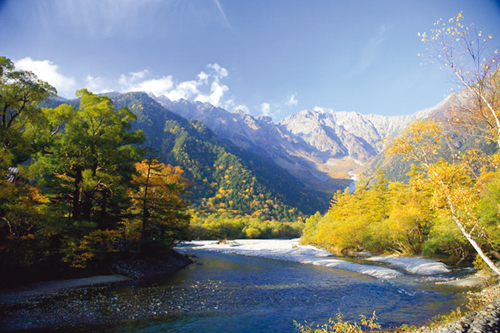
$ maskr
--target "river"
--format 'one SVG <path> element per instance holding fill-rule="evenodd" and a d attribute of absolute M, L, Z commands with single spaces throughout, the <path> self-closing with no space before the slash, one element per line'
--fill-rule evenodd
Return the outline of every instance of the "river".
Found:
<path fill-rule="evenodd" d="M 407 274 L 392 279 L 379 279 L 363 274 L 327 267 L 304 264 L 296 262 L 205 251 L 192 248 L 187 251 L 196 255 L 196 263 L 167 278 L 145 281 L 129 281 L 51 291 L 17 297 L 0 296 L 0 326 L 3 330 L 18 329 L 50 330 L 59 329 L 77 332 L 91 331 L 146 332 L 294 332 L 293 320 L 323 323 L 339 311 L 349 320 L 358 319 L 361 314 L 369 316 L 375 311 L 381 324 L 385 327 L 403 324 L 420 324 L 437 314 L 456 309 L 463 301 L 457 288 L 433 283 L 439 278 Z M 445 279 L 455 274 L 448 273 Z"/>

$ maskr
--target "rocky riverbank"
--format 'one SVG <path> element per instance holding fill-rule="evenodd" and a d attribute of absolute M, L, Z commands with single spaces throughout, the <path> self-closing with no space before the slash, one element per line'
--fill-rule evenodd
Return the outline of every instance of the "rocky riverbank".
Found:
<path fill-rule="evenodd" d="M 410 331 L 421 333 L 479 333 L 500 332 L 500 283 L 498 283 L 475 292 L 468 292 L 466 295 L 469 300 L 468 308 L 473 310 L 465 315 L 451 322 L 425 326 Z"/>
<path fill-rule="evenodd" d="M 78 331 L 79 325 L 104 325 L 112 318 L 124 321 L 140 318 L 146 319 L 151 317 L 151 304 L 137 304 L 135 308 L 131 308 L 132 301 L 128 300 L 123 304 L 119 302 L 122 297 L 117 295 L 121 289 L 132 288 L 144 282 L 142 280 L 159 278 L 170 275 L 192 263 L 191 259 L 173 250 L 169 256 L 162 259 L 147 258 L 127 259 L 120 260 L 114 263 L 111 268 L 115 275 L 105 275 L 39 282 L 26 285 L 20 285 L 0 293 L 0 324 L 0 331 L 34 330 L 47 331 L 59 330 L 64 331 L 70 329 Z M 178 308 L 173 305 L 164 311 L 172 311 Z M 114 294 L 109 297 L 103 295 Z M 153 299 L 153 295 L 146 298 Z"/>
<path fill-rule="evenodd" d="M 134 259 L 120 260 L 112 265 L 113 272 L 134 279 L 138 279 L 153 278 L 166 275 L 171 274 L 187 266 L 193 262 L 190 258 L 175 251 L 172 251 L 167 259 L 142 258 Z"/>

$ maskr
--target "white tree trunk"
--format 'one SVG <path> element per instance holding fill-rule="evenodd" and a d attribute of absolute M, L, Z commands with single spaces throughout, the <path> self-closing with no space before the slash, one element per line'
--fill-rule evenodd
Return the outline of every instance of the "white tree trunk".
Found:
<path fill-rule="evenodd" d="M 449 204 L 453 219 L 459 228 L 470 244 L 471 244 L 482 259 L 496 274 L 500 276 L 500 269 L 488 258 L 479 245 L 472 237 L 472 234 L 468 233 L 464 226 L 461 222 L 456 213 L 455 208 L 448 195 L 447 196 L 448 204 Z"/>

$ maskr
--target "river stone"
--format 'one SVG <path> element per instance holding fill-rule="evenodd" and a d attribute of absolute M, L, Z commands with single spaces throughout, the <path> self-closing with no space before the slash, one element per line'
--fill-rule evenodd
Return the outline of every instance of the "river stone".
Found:
<path fill-rule="evenodd" d="M 182 268 L 183 268 L 194 262 L 190 258 L 175 251 L 172 251 L 170 256 L 166 259 L 144 258 L 121 260 L 112 265 L 113 272 L 135 279 L 152 278 L 171 274 Z"/>

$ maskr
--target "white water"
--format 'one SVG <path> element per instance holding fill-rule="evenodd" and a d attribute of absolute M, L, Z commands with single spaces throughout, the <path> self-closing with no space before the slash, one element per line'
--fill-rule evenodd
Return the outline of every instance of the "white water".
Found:
<path fill-rule="evenodd" d="M 376 257 L 367 258 L 367 260 L 378 262 L 384 262 L 392 266 L 404 269 L 407 273 L 422 275 L 432 275 L 450 273 L 451 271 L 445 264 L 431 260 L 418 257 L 409 257 L 387 256 L 374 256 Z"/>
<path fill-rule="evenodd" d="M 375 262 L 384 262 L 397 268 L 401 268 L 411 274 L 426 275 L 430 275 L 446 273 L 450 271 L 444 264 L 425 259 L 406 257 L 402 258 L 386 256 L 386 257 L 381 256 L 370 258 L 375 264 L 360 264 L 340 259 L 328 252 L 309 245 L 305 246 L 299 244 L 299 239 L 287 240 L 245 240 L 247 239 L 224 242 L 220 243 L 216 241 L 194 241 L 185 243 L 179 250 L 190 248 L 201 250 L 250 256 L 290 261 L 333 268 L 365 274 L 376 278 L 385 279 L 391 279 L 404 275 L 395 269 L 379 266 Z"/>

